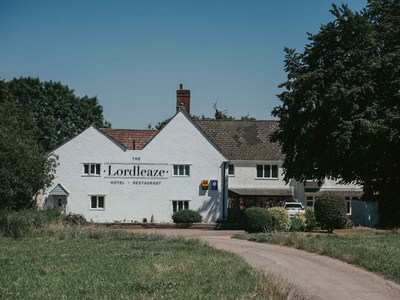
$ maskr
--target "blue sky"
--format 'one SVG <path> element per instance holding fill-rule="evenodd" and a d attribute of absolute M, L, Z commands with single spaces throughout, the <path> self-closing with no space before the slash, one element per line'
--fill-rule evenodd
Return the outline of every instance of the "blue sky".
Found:
<path fill-rule="evenodd" d="M 271 119 L 271 110 L 280 103 L 276 96 L 281 91 L 277 86 L 287 78 L 283 70 L 284 46 L 303 51 L 307 38 L 306 32 L 317 33 L 321 25 L 333 19 L 329 11 L 332 3 L 343 3 L 338 1 L 312 0 L 250 1 L 221 0 L 183 1 L 179 0 L 115 1 L 72 0 L 68 1 L 50 0 L 25 1 L 17 0 L 0 0 L 0 77 L 8 81 L 16 77 L 37 77 L 44 81 L 59 81 L 73 89 L 78 96 L 96 96 L 103 107 L 105 119 L 111 122 L 113 128 L 145 129 L 149 123 L 153 125 L 175 114 L 176 91 L 181 83 L 191 91 L 191 114 L 213 116 L 213 104 L 218 100 L 218 108 L 237 118 L 247 114 L 258 119 Z M 344 0 L 352 10 L 360 10 L 367 4 L 366 0 Z"/>

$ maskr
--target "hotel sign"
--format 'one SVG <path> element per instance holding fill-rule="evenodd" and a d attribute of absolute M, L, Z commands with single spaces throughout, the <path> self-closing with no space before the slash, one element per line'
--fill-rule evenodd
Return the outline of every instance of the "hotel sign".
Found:
<path fill-rule="evenodd" d="M 105 178 L 134 178 L 151 179 L 155 179 L 168 178 L 169 170 L 169 164 L 156 164 L 134 163 L 127 164 L 117 163 L 106 163 L 102 173 Z"/>
<path fill-rule="evenodd" d="M 208 180 L 202 180 L 202 185 L 201 183 L 202 187 L 202 190 L 208 190 L 208 186 L 209 184 Z"/>

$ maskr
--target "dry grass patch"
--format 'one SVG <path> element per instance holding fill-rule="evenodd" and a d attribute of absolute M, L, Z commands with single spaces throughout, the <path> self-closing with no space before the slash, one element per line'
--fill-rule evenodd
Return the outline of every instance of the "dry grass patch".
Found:
<path fill-rule="evenodd" d="M 113 230 L 93 226 L 61 228 L 57 225 L 48 227 L 48 231 L 41 234 L 35 233 L 35 237 L 20 239 L 0 237 L 0 277 L 2 281 L 0 288 L 0 299 L 138 299 L 269 299 L 266 289 L 267 282 L 240 258 L 232 254 L 212 248 L 197 240 L 160 236 L 148 234 L 137 234 L 123 230 Z"/>

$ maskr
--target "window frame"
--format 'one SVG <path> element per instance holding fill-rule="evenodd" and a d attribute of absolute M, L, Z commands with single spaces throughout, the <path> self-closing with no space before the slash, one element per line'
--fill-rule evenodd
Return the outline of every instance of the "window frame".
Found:
<path fill-rule="evenodd" d="M 172 173 L 174 177 L 189 177 L 190 175 L 190 164 L 173 164 L 173 171 Z"/>
<path fill-rule="evenodd" d="M 228 164 L 228 176 L 235 176 L 235 165 L 233 164 Z"/>
<path fill-rule="evenodd" d="M 90 210 L 99 210 L 97 211 L 105 210 L 105 201 L 106 195 L 102 194 L 90 195 L 89 194 L 90 198 Z M 93 207 L 94 202 L 95 200 L 95 207 Z M 103 205 L 100 205 L 101 204 Z"/>
<path fill-rule="evenodd" d="M 101 164 L 99 163 L 83 163 L 83 176 L 90 176 L 97 177 L 101 176 Z"/>
<path fill-rule="evenodd" d="M 172 213 L 179 212 L 177 211 L 184 210 L 189 210 L 189 204 L 190 200 L 172 200 Z"/>
<path fill-rule="evenodd" d="M 306 199 L 306 204 L 305 208 L 314 209 L 315 201 L 315 197 L 313 196 L 307 196 Z M 312 205 L 307 205 L 310 203 L 312 203 Z"/>
<path fill-rule="evenodd" d="M 348 216 L 352 215 L 352 200 L 359 200 L 359 197 L 353 196 L 345 196 L 345 200 L 347 201 L 347 214 Z"/>
<path fill-rule="evenodd" d="M 279 179 L 279 165 L 277 164 L 257 164 L 256 167 L 256 179 Z"/>

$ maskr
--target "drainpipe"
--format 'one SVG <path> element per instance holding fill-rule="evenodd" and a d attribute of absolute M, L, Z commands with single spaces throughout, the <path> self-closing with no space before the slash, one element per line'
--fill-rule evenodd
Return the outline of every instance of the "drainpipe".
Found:
<path fill-rule="evenodd" d="M 222 196 L 223 216 L 223 220 L 224 222 L 227 218 L 226 213 L 227 209 L 227 205 L 226 201 L 227 199 L 226 195 L 227 189 L 227 185 L 226 168 L 228 162 L 223 162 L 223 167 L 222 176 L 223 180 L 222 187 L 223 188 L 222 192 Z"/>

